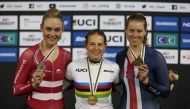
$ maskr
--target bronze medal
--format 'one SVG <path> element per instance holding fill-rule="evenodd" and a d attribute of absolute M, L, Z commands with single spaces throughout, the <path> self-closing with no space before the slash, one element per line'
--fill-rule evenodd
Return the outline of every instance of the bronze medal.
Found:
<path fill-rule="evenodd" d="M 135 66 L 139 66 L 145 63 L 144 62 L 143 59 L 142 59 L 144 57 L 145 54 L 144 53 L 145 50 L 144 50 L 145 49 L 145 46 L 143 44 L 141 49 L 141 53 L 140 56 L 137 57 L 134 53 L 132 49 L 129 47 L 129 51 L 130 51 L 131 55 L 133 57 L 134 61 L 132 63 Z M 142 58 L 141 58 L 142 57 Z"/>
<path fill-rule="evenodd" d="M 143 61 L 141 57 L 140 59 L 140 56 L 134 60 L 133 63 L 134 66 L 139 66 L 143 64 Z"/>
<path fill-rule="evenodd" d="M 88 97 L 88 103 L 91 105 L 95 105 L 97 103 L 97 99 L 96 96 L 91 95 L 91 96 Z"/>

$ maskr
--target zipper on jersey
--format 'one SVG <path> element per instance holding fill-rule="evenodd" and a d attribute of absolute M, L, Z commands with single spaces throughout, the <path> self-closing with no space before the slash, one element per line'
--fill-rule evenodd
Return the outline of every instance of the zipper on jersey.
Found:
<path fill-rule="evenodd" d="M 54 68 L 55 70 L 54 66 L 54 62 L 52 62 L 52 64 L 53 72 L 51 82 L 52 80 L 51 89 L 51 97 L 52 99 L 53 97 L 52 91 L 53 87 L 53 82 L 55 74 Z M 54 101 L 51 99 L 51 103 Z"/>

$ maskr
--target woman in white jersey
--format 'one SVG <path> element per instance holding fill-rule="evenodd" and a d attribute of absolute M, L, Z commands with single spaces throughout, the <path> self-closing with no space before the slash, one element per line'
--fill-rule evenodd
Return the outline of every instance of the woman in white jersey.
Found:
<path fill-rule="evenodd" d="M 105 51 L 107 45 L 106 42 L 106 37 L 103 31 L 96 29 L 89 31 L 89 32 L 86 37 L 86 43 L 87 57 L 85 58 L 76 60 L 71 62 L 68 66 L 66 72 L 66 78 L 71 81 L 73 81 L 74 86 L 75 90 L 75 95 L 76 101 L 75 108 L 78 109 L 113 109 L 113 107 L 111 97 L 112 87 L 112 83 L 118 83 L 118 77 L 119 69 L 118 65 L 114 62 L 112 62 L 102 57 Z"/>

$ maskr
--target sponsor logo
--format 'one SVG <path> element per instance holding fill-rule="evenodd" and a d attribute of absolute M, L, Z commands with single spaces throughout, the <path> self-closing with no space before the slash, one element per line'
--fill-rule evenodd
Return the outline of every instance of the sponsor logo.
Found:
<path fill-rule="evenodd" d="M 74 32 L 72 38 L 74 39 L 72 43 L 74 47 L 75 46 L 84 46 L 85 44 L 85 39 L 86 41 L 85 37 L 87 33 L 88 32 Z"/>
<path fill-rule="evenodd" d="M 108 59 L 108 60 L 116 62 L 115 61 L 115 60 L 117 52 L 122 50 L 124 48 L 107 48 L 103 56 L 103 57 Z"/>
<path fill-rule="evenodd" d="M 154 30 L 158 30 L 159 32 L 159 30 L 164 31 L 178 31 L 178 17 L 154 17 Z"/>
<path fill-rule="evenodd" d="M 20 42 L 19 40 L 21 46 L 30 46 L 34 45 L 38 43 L 42 40 L 43 36 L 42 38 L 42 33 L 40 32 L 20 32 L 20 39 L 19 37 Z"/>
<path fill-rule="evenodd" d="M 104 72 L 114 73 L 114 71 L 110 70 L 104 70 Z"/>
<path fill-rule="evenodd" d="M 162 49 L 157 49 L 158 51 L 162 53 L 162 54 L 166 60 L 167 64 L 178 64 L 178 52 L 177 48 L 176 50 Z"/>
<path fill-rule="evenodd" d="M 77 67 L 76 72 L 87 72 L 87 69 L 78 68 Z"/>
<path fill-rule="evenodd" d="M 182 18 L 181 19 L 181 31 L 184 32 L 189 32 L 190 30 L 190 17 L 184 17 Z"/>
<path fill-rule="evenodd" d="M 106 37 L 107 41 L 107 45 L 110 46 L 124 46 L 124 33 L 122 32 L 105 32 Z"/>
<path fill-rule="evenodd" d="M 61 39 L 58 41 L 58 45 L 61 46 L 70 46 L 71 44 L 71 32 L 63 32 L 62 35 Z"/>
<path fill-rule="evenodd" d="M 181 48 L 190 48 L 190 34 L 182 34 L 181 37 Z"/>
<path fill-rule="evenodd" d="M 0 48 L 0 62 L 16 62 L 17 60 L 17 48 Z"/>
<path fill-rule="evenodd" d="M 72 59 L 74 60 L 84 58 L 88 55 L 86 55 L 87 53 L 87 52 L 85 48 L 73 48 L 72 51 L 73 49 L 72 54 Z"/>
<path fill-rule="evenodd" d="M 40 26 L 42 18 L 42 16 L 20 16 L 20 29 L 23 30 L 40 30 Z"/>
<path fill-rule="evenodd" d="M 117 30 L 123 30 L 124 28 L 124 16 L 102 16 L 104 15 L 100 16 L 100 29 L 109 30 L 114 30 L 112 29 Z"/>
<path fill-rule="evenodd" d="M 71 28 L 71 16 L 63 16 L 64 26 L 64 30 L 70 30 Z"/>
<path fill-rule="evenodd" d="M 73 16 L 73 29 L 76 30 L 86 29 L 87 30 L 92 29 L 96 29 L 97 27 L 97 16 Z"/>
<path fill-rule="evenodd" d="M 18 16 L 0 16 L 0 29 L 3 30 L 16 30 L 18 27 L 17 28 L 18 24 L 18 20 L 17 22 Z"/>
<path fill-rule="evenodd" d="M 181 50 L 180 55 L 180 64 L 190 64 L 190 50 Z"/>
<path fill-rule="evenodd" d="M 17 45 L 17 33 L 15 32 L 0 32 L 0 45 L 8 45 L 6 46 L 13 45 Z"/>
<path fill-rule="evenodd" d="M 154 47 L 166 47 L 177 48 L 178 46 L 178 34 L 174 34 L 164 33 L 154 33 Z"/>

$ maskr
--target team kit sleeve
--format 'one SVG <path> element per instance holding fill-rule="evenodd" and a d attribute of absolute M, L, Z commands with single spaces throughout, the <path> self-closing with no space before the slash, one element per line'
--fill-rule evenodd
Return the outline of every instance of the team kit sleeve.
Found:
<path fill-rule="evenodd" d="M 169 86 L 170 86 L 169 82 L 168 71 L 167 65 L 165 59 L 162 54 L 158 52 L 156 56 L 155 56 L 153 61 L 152 62 L 154 61 L 155 67 L 154 71 L 156 79 L 156 82 L 152 80 L 150 79 L 152 78 L 149 78 L 149 82 L 146 86 L 148 90 L 154 94 L 154 95 L 159 96 L 164 98 L 168 97 L 170 91 Z M 151 71 L 148 72 L 151 73 Z"/>
<path fill-rule="evenodd" d="M 33 89 L 32 84 L 32 80 L 30 80 L 28 79 L 31 72 L 32 66 L 32 59 L 33 61 L 32 56 L 33 58 L 32 53 L 30 50 L 25 50 L 27 51 L 24 51 L 19 59 L 16 70 L 15 78 L 13 84 L 13 91 L 14 95 L 18 96 L 19 95 L 24 95 L 30 93 Z"/>
<path fill-rule="evenodd" d="M 73 81 L 72 72 L 72 71 L 74 68 L 73 67 L 73 63 L 71 63 L 73 62 L 69 63 L 66 69 L 66 79 L 70 81 Z"/>

